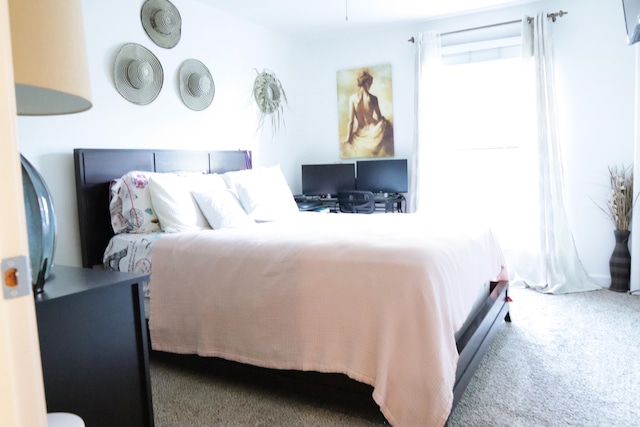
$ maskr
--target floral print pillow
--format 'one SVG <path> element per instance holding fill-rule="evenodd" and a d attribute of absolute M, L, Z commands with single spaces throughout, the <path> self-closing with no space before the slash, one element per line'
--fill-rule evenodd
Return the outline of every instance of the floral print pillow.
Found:
<path fill-rule="evenodd" d="M 124 175 L 120 178 L 112 181 L 110 187 L 110 201 L 109 205 L 111 218 L 111 222 L 114 233 L 118 234 L 123 233 L 149 233 L 161 231 L 158 217 L 152 206 L 151 197 L 148 187 L 149 179 L 154 173 L 142 171 L 131 171 Z"/>

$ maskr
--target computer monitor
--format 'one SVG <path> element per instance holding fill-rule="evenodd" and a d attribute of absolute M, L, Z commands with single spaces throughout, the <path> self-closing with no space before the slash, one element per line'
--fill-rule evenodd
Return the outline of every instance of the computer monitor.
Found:
<path fill-rule="evenodd" d="M 388 193 L 404 193 L 408 192 L 408 184 L 407 159 L 386 159 L 382 160 L 357 161 L 357 190 L 371 191 L 375 193 L 385 192 Z"/>
<path fill-rule="evenodd" d="M 338 191 L 344 191 L 355 190 L 355 164 L 351 163 L 337 163 L 335 164 L 312 164 L 302 165 L 302 191 L 304 195 L 316 196 L 321 195 L 337 195 Z"/>

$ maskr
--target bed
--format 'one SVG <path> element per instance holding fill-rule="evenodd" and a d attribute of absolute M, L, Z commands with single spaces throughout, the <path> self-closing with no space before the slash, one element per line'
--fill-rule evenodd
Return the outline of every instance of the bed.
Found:
<path fill-rule="evenodd" d="M 102 268 L 105 260 L 120 265 L 148 268 L 152 275 L 146 294 L 150 297 L 149 325 L 153 350 L 217 357 L 269 368 L 337 372 L 374 387 L 372 396 L 391 425 L 443 425 L 463 393 L 499 326 L 509 319 L 506 272 L 498 243 L 488 230 L 467 222 L 450 229 L 410 214 L 369 215 L 301 213 L 284 221 L 267 221 L 244 227 L 219 229 L 183 230 L 177 233 L 149 233 L 129 239 L 124 232 L 115 238 L 110 215 L 109 189 L 112 182 L 131 171 L 225 174 L 233 171 L 251 171 L 251 152 L 242 151 L 212 151 L 75 149 L 74 156 L 83 267 Z M 126 263 L 112 254 L 125 253 L 113 248 L 115 244 L 137 246 L 136 253 L 148 253 Z M 426 235 L 432 243 L 426 247 L 422 243 Z M 111 256 L 104 258 L 108 246 Z"/>

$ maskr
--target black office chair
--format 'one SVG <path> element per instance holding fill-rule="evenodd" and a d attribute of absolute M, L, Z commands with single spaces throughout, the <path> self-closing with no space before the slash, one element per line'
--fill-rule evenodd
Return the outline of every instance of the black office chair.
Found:
<path fill-rule="evenodd" d="M 370 214 L 375 211 L 375 199 L 374 194 L 370 191 L 352 190 L 354 191 L 346 191 L 338 192 L 338 203 L 341 212 L 350 213 L 357 213 Z"/>

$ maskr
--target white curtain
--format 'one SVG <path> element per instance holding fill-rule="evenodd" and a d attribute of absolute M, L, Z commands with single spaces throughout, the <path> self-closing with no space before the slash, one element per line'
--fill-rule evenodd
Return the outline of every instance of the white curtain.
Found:
<path fill-rule="evenodd" d="M 526 229 L 517 230 L 522 237 L 519 247 L 508 248 L 507 262 L 513 284 L 522 284 L 546 293 L 565 293 L 600 289 L 587 274 L 578 256 L 566 214 L 561 152 L 557 134 L 556 113 L 551 44 L 550 25 L 545 15 L 541 13 L 534 20 L 523 19 L 523 55 L 534 59 L 537 114 L 537 143 L 532 149 L 538 160 L 538 168 L 532 167 L 533 173 L 538 173 L 538 193 L 539 203 L 523 204 L 521 210 L 538 209 L 540 214 L 520 226 Z M 439 74 L 447 70 L 442 65 L 441 40 L 437 32 L 420 33 L 416 38 L 416 92 L 413 170 L 410 186 L 409 211 L 425 212 L 431 209 L 443 209 L 442 198 L 443 177 L 436 174 L 443 169 L 437 165 L 442 158 L 436 138 L 431 132 L 437 126 L 432 126 L 440 97 L 447 95 L 439 93 L 438 86 Z M 520 215 L 520 221 L 525 222 L 525 215 Z"/>
<path fill-rule="evenodd" d="M 415 39 L 416 48 L 415 109 L 414 140 L 412 162 L 412 171 L 409 192 L 409 203 L 408 212 L 424 212 L 430 203 L 421 203 L 422 199 L 434 200 L 430 184 L 439 181 L 429 172 L 435 170 L 428 165 L 436 158 L 429 153 L 435 149 L 435 145 L 430 142 L 430 120 L 433 116 L 433 109 L 437 108 L 437 103 L 432 101 L 438 97 L 438 76 L 442 68 L 441 45 L 441 36 L 436 32 L 419 33 Z"/>
<path fill-rule="evenodd" d="M 535 71 L 535 85 L 537 110 L 539 194 L 540 201 L 539 252 L 538 262 L 532 263 L 526 272 L 519 271 L 517 281 L 542 292 L 559 294 L 600 289 L 587 273 L 578 256 L 565 207 L 565 193 L 561 146 L 558 140 L 552 47 L 551 25 L 545 14 L 539 13 L 534 19 L 523 19 L 523 53 L 532 53 Z"/>

